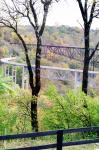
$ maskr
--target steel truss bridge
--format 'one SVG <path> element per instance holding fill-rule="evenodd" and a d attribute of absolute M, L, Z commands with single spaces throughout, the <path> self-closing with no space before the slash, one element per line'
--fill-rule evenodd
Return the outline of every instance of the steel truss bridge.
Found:
<path fill-rule="evenodd" d="M 50 57 L 50 59 L 53 59 L 53 56 L 55 59 L 55 55 L 64 56 L 70 59 L 71 60 L 75 60 L 81 62 L 83 62 L 84 58 L 84 56 L 85 48 L 75 47 L 63 46 L 47 45 L 43 45 L 41 46 L 42 48 L 42 57 L 46 57 L 44 58 Z M 91 61 L 90 64 L 93 65 L 96 63 L 99 63 L 99 49 L 96 50 L 98 51 L 96 51 L 94 56 Z M 31 47 L 35 49 L 36 48 L 36 44 L 28 44 L 26 45 L 30 48 Z M 20 44 L 14 43 L 9 43 L 12 45 L 21 45 L 22 47 L 22 44 L 18 43 Z M 94 49 L 92 48 L 90 48 L 90 52 L 94 51 Z M 54 54 L 54 56 L 51 55 Z"/>
<path fill-rule="evenodd" d="M 74 60 L 78 61 L 77 62 L 82 64 L 83 67 L 84 52 L 85 50 L 84 48 L 76 47 L 57 46 L 51 45 L 42 45 L 42 53 L 41 57 L 44 58 L 49 59 L 52 61 L 54 61 L 56 59 L 56 55 L 59 59 L 59 60 L 62 61 L 63 57 L 67 59 L 69 59 L 69 61 Z M 41 66 L 41 77 L 44 78 L 51 80 L 69 81 L 74 85 L 74 88 L 76 88 L 79 86 L 81 86 L 82 76 L 82 70 L 66 68 L 55 67 L 49 66 Z M 21 80 L 21 84 L 19 85 L 23 88 L 28 88 L 29 86 L 28 75 L 27 66 L 26 64 L 18 63 L 14 61 L 16 58 L 10 57 L 12 58 L 7 58 L 1 59 L 2 68 L 4 73 L 4 76 L 11 76 L 14 82 L 17 83 L 17 67 L 20 67 L 22 71 Z M 89 71 L 89 85 L 95 88 L 99 88 L 99 86 L 95 81 L 97 75 L 98 77 L 99 73 L 98 71 L 97 71 Z M 95 63 L 99 63 L 99 50 L 98 48 L 93 58 L 90 63 L 90 66 L 93 66 L 93 70 L 94 70 L 94 65 Z M 27 46 L 29 49 L 30 50 L 31 48 L 35 50 L 36 46 L 36 44 L 27 44 Z M 14 45 L 20 46 L 22 49 L 22 44 L 18 43 L 10 43 L 11 46 Z M 35 76 L 35 66 L 33 64 L 32 68 Z M 94 49 L 91 48 L 90 51 L 92 52 Z M 61 58 L 61 60 L 60 60 L 60 56 Z M 58 62 L 58 63 L 62 63 L 60 62 Z M 18 54 L 18 51 L 17 52 Z"/>

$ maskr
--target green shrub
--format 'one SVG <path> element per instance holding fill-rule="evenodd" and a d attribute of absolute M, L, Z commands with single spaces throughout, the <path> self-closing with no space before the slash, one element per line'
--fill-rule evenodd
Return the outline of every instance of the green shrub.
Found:
<path fill-rule="evenodd" d="M 0 95 L 5 94 L 12 94 L 10 93 L 14 94 L 16 88 L 18 88 L 12 81 L 9 77 L 4 77 L 0 68 Z"/>
<path fill-rule="evenodd" d="M 5 99 L 4 97 L 0 97 L 0 135 L 8 134 L 12 132 L 13 130 L 13 126 L 14 126 L 16 122 L 16 118 L 17 116 L 14 109 L 14 112 L 12 107 L 11 109 L 10 107 L 10 100 L 6 99 L 8 98 Z"/>
<path fill-rule="evenodd" d="M 94 97 L 87 96 L 82 92 L 80 90 L 74 91 L 76 90 L 70 90 L 63 96 L 58 93 L 54 85 L 49 86 L 49 87 L 45 93 L 48 99 L 48 103 L 51 105 L 45 105 L 44 109 L 43 107 L 44 115 L 44 116 L 42 120 L 45 127 L 45 129 L 62 129 L 71 128 L 86 127 L 99 125 L 99 116 L 98 118 L 99 110 L 99 103 L 98 101 L 99 97 Z"/>
<path fill-rule="evenodd" d="M 0 133 L 1 135 L 8 134 L 18 133 L 29 132 L 31 131 L 30 113 L 30 108 L 31 94 L 27 91 L 22 90 L 18 90 L 16 94 L 10 94 L 8 95 L 4 94 L 1 96 L 0 94 Z"/>

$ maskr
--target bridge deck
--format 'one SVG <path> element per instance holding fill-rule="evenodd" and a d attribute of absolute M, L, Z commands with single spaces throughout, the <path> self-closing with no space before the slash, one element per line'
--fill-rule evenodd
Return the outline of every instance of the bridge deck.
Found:
<path fill-rule="evenodd" d="M 83 71 L 84 70 L 77 69 L 63 68 L 59 67 L 45 66 L 41 66 L 41 69 L 54 70 L 68 71 L 73 72 L 77 72 L 82 73 Z M 14 61 L 11 61 L 16 59 L 16 57 L 13 57 L 9 58 L 4 58 L 0 60 L 2 64 L 14 65 L 15 66 L 27 67 L 27 65 L 22 63 L 12 62 Z M 99 75 L 99 72 L 97 71 L 88 71 L 89 74 L 94 74 Z M 35 68 L 35 65 L 32 65 L 33 68 Z"/>

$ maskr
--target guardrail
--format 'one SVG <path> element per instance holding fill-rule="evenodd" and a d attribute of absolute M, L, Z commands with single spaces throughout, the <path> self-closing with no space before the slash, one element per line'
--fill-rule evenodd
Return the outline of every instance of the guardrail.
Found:
<path fill-rule="evenodd" d="M 19 148 L 14 148 L 16 149 L 13 148 L 13 150 L 36 150 L 45 149 L 56 148 L 58 150 L 62 150 L 62 147 L 69 146 L 77 145 L 88 144 L 93 143 L 97 143 L 99 142 L 99 138 L 94 139 L 90 139 L 77 141 L 64 142 L 63 140 L 63 136 L 64 134 L 77 133 L 95 132 L 99 131 L 99 127 L 90 127 L 86 128 L 82 128 L 72 129 L 60 130 L 50 131 L 42 132 L 32 133 L 22 134 L 8 135 L 0 136 L 0 141 L 2 141 L 14 139 L 30 138 L 42 137 L 45 136 L 56 135 L 57 137 L 57 142 L 53 144 L 42 145 L 40 146 L 29 147 Z M 11 150 L 12 150 L 12 149 L 8 149 Z"/>

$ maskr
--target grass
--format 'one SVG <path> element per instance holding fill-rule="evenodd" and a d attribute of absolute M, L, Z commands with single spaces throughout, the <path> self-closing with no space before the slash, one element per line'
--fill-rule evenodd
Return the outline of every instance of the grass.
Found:
<path fill-rule="evenodd" d="M 11 149 L 16 148 L 27 147 L 32 146 L 36 146 L 46 144 L 50 144 L 53 142 L 51 141 L 41 140 L 39 139 L 35 141 L 36 140 L 31 140 L 29 139 L 25 140 L 27 139 L 23 140 L 16 140 L 7 142 L 3 142 L 1 148 L 0 146 L 0 150 L 10 149 L 11 147 Z M 99 150 L 99 143 L 95 143 L 97 144 L 89 144 L 85 145 L 73 146 L 64 147 L 63 150 Z M 49 149 L 52 150 L 56 150 L 54 149 Z"/>
<path fill-rule="evenodd" d="M 63 150 L 99 150 L 99 145 L 98 148 L 96 144 L 88 144 L 86 145 L 75 146 L 67 147 L 63 148 Z"/>

